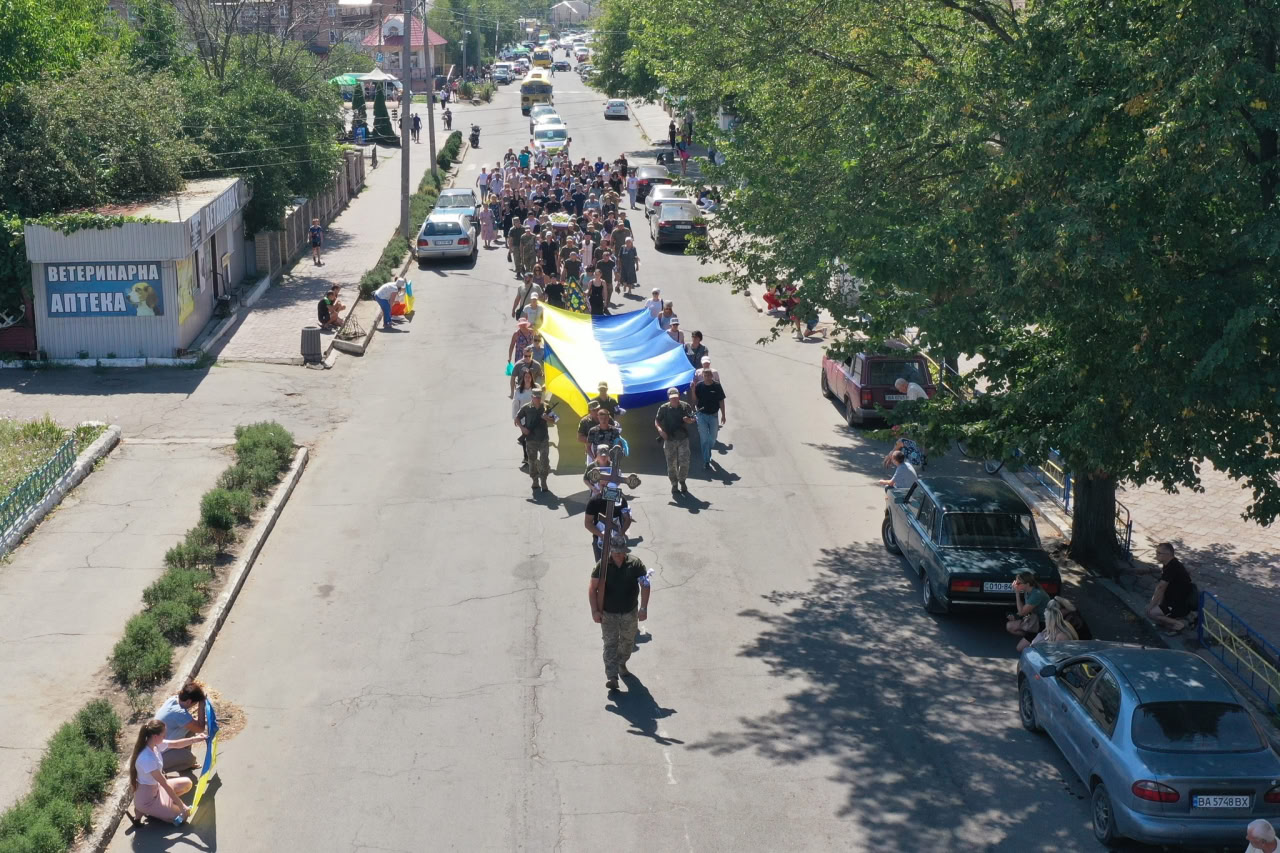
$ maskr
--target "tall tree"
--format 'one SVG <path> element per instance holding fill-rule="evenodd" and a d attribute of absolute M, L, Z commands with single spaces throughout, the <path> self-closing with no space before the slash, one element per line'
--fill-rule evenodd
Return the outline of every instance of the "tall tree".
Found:
<path fill-rule="evenodd" d="M 355 132 L 357 128 L 364 127 L 367 134 L 369 128 L 367 107 L 367 103 L 364 95 L 363 84 L 357 83 L 352 92 L 352 111 L 353 115 L 352 124 L 352 131 Z"/>
<path fill-rule="evenodd" d="M 102 0 L 0 0 L 0 85 L 30 80 L 43 75 L 54 76 L 72 72 L 84 61 L 92 57 L 113 53 L 122 29 L 116 16 L 108 10 Z"/>
<path fill-rule="evenodd" d="M 833 310 L 844 346 L 854 331 L 879 339 L 908 334 L 941 355 L 969 354 L 979 359 L 967 382 L 988 392 L 974 400 L 945 397 L 894 411 L 936 447 L 962 435 L 980 452 L 1037 463 L 1056 449 L 1076 478 L 1072 552 L 1089 566 L 1110 567 L 1117 483 L 1196 487 L 1201 458 L 1245 481 L 1255 492 L 1250 514 L 1264 523 L 1279 515 L 1280 360 L 1274 352 L 1280 305 L 1276 290 L 1277 27 L 1280 0 L 1260 0 L 1228 9 L 1203 0 L 1174 4 L 1060 0 L 1023 10 L 1005 2 L 933 0 L 891 8 L 870 0 L 778 5 L 761 0 L 636 0 L 630 31 L 666 86 L 690 98 L 708 135 L 715 109 L 731 97 L 745 122 L 716 143 L 729 159 L 718 175 L 736 187 L 705 252 L 729 268 L 719 279 L 738 287 L 799 279 L 804 296 Z M 844 265 L 863 282 L 856 310 L 834 273 Z"/>
<path fill-rule="evenodd" d="M 379 86 L 375 92 L 374 111 L 374 122 L 373 135 L 376 142 L 389 145 L 399 145 L 399 140 L 391 121 L 386 102 L 384 90 Z"/>
<path fill-rule="evenodd" d="M 653 100 L 658 97 L 658 89 L 661 85 L 645 49 L 637 44 L 645 42 L 644 19 L 635 5 L 628 0 L 604 0 L 601 16 L 593 23 L 598 34 L 592 46 L 595 55 L 593 61 L 596 71 L 593 85 L 613 97 Z"/>

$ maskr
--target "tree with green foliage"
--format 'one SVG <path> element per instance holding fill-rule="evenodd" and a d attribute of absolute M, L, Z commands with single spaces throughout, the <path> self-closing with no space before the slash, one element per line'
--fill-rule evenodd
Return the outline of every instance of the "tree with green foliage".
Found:
<path fill-rule="evenodd" d="M 374 126 L 373 135 L 376 143 L 391 145 L 398 145 L 400 140 L 393 127 L 386 103 L 384 89 L 380 86 L 375 90 L 374 113 Z"/>
<path fill-rule="evenodd" d="M 125 35 L 119 19 L 101 0 L 0 0 L 0 85 L 30 81 L 42 76 L 51 77 L 73 72 L 86 60 L 115 52 L 115 47 Z"/>
<path fill-rule="evenodd" d="M 941 357 L 970 356 L 975 366 L 948 394 L 892 412 L 933 448 L 963 437 L 974 452 L 1034 465 L 1056 450 L 1074 477 L 1073 555 L 1088 566 L 1111 568 L 1116 487 L 1123 483 L 1196 488 L 1201 459 L 1249 484 L 1255 497 L 1248 514 L 1264 524 L 1280 515 L 1280 360 L 1276 193 L 1280 94 L 1276 75 L 1278 0 L 1231 7 L 1199 2 L 1110 4 L 1097 0 L 1067 0 L 1020 9 L 1004 3 L 936 0 L 889 9 L 872 0 L 843 0 L 797 10 L 762 0 L 635 0 L 629 32 L 665 86 L 685 97 L 728 162 L 710 175 L 734 187 L 703 253 L 727 267 L 716 279 L 739 288 L 799 280 L 801 298 L 830 310 L 836 319 L 835 348 L 867 347 L 861 338 L 907 337 Z M 744 123 L 721 135 L 711 119 L 728 98 Z M 861 284 L 857 291 L 839 285 L 844 268 Z"/>
<path fill-rule="evenodd" d="M 141 67 L 152 71 L 171 70 L 185 72 L 190 66 L 192 61 L 185 46 L 188 39 L 185 33 L 183 23 L 172 0 L 133 0 L 130 7 L 133 17 L 132 26 L 134 34 L 132 42 L 128 47 L 128 53 Z"/>
<path fill-rule="evenodd" d="M 367 104 L 364 93 L 363 85 L 358 83 L 353 89 L 352 96 L 352 131 L 354 135 L 357 128 L 364 127 L 367 134 L 369 129 L 368 118 Z"/>
<path fill-rule="evenodd" d="M 596 70 L 592 85 L 612 97 L 656 100 L 661 83 L 646 51 L 638 45 L 644 41 L 644 20 L 634 3 L 629 0 L 605 0 L 602 13 L 593 23 L 598 35 L 592 45 L 594 56 L 592 61 Z"/>

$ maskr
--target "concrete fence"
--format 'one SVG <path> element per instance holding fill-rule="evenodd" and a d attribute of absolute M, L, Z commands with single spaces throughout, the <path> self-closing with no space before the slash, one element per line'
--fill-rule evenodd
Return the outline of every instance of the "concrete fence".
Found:
<path fill-rule="evenodd" d="M 318 218 L 322 224 L 327 226 L 365 184 L 365 163 L 362 151 L 347 150 L 333 184 L 329 189 L 293 208 L 284 216 L 279 230 L 258 233 L 253 240 L 258 277 L 274 276 L 289 265 L 307 249 L 307 231 L 313 218 Z"/>

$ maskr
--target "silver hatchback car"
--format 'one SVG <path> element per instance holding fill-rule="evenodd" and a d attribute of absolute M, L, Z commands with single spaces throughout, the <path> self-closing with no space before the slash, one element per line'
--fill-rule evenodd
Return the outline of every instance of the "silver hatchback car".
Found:
<path fill-rule="evenodd" d="M 419 262 L 435 258 L 464 257 L 473 257 L 477 252 L 477 242 L 473 233 L 471 217 L 465 214 L 445 212 L 437 210 L 431 213 L 421 227 L 417 238 L 415 254 Z"/>
<path fill-rule="evenodd" d="M 1208 663 L 1191 653 L 1099 642 L 1030 645 L 1022 654 L 1017 671 L 1020 721 L 1027 730 L 1047 732 L 1090 791 L 1093 828 L 1096 838 L 1107 847 L 1122 838 L 1162 844 L 1223 844 L 1239 841 L 1251 820 L 1280 818 L 1280 759 L 1238 696 Z"/>

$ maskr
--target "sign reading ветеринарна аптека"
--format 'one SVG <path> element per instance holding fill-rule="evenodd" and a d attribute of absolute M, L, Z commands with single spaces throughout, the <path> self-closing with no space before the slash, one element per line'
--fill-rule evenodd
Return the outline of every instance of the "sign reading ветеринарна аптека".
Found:
<path fill-rule="evenodd" d="M 47 310 L 49 318 L 91 317 L 147 317 L 163 315 L 163 290 L 159 262 L 124 262 L 100 264 L 74 263 L 45 263 L 45 286 L 47 294 Z"/>

